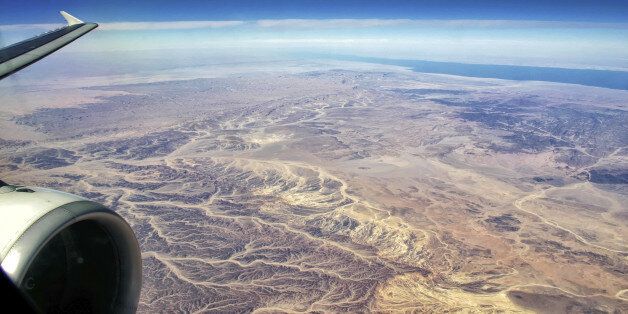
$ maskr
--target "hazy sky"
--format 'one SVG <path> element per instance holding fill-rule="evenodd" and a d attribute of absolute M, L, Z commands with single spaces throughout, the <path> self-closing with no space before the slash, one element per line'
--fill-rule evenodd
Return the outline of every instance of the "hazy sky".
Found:
<path fill-rule="evenodd" d="M 201 49 L 242 53 L 307 52 L 477 63 L 534 65 L 588 68 L 628 69 L 628 1 L 321 1 L 129 1 L 12 1 L 0 0 L 0 44 L 6 45 L 53 28 L 63 21 L 57 11 L 65 10 L 84 20 L 100 23 L 100 28 L 63 51 L 94 51 L 164 49 Z"/>

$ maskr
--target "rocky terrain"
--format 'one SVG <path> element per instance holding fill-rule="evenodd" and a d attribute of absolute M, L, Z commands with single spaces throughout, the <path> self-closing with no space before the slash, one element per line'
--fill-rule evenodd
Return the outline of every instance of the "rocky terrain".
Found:
<path fill-rule="evenodd" d="M 393 312 L 558 312 L 615 313 L 628 312 L 628 92 L 565 84 L 518 82 L 416 73 L 398 70 L 340 70 L 265 72 L 196 79 L 120 85 L 4 91 L 0 99 L 7 104 L 1 116 L 5 130 L 0 135 L 0 175 L 5 182 L 57 188 L 102 202 L 128 219 L 141 243 L 144 275 L 140 312 Z M 43 98 L 48 93 L 71 95 L 74 105 L 63 106 L 58 98 Z"/>

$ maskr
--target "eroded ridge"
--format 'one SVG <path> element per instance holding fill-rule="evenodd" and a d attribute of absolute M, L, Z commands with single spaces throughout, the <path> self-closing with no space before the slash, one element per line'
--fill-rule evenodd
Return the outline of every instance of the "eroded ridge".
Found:
<path fill-rule="evenodd" d="M 101 89 L 107 97 L 71 108 L 46 108 L 10 117 L 15 129 L 28 130 L 33 137 L 0 139 L 1 176 L 12 182 L 55 187 L 103 202 L 123 215 L 131 224 L 142 246 L 144 270 L 140 312 L 176 311 L 193 312 L 394 312 L 538 312 L 627 312 L 626 288 L 628 223 L 626 179 L 626 100 L 626 93 L 580 86 L 545 84 L 516 84 L 512 82 L 399 72 L 328 70 L 287 74 L 261 73 L 232 77 L 87 88 L 91 96 Z"/>

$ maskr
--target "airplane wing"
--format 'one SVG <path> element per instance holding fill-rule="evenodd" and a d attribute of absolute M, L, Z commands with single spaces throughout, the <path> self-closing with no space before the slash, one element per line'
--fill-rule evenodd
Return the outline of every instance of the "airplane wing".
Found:
<path fill-rule="evenodd" d="M 0 52 L 0 80 L 15 72 L 41 59 L 66 45 L 94 29 L 99 25 L 95 23 L 85 23 L 64 11 L 60 12 L 69 25 L 40 35 L 12 45 L 1 49 Z"/>

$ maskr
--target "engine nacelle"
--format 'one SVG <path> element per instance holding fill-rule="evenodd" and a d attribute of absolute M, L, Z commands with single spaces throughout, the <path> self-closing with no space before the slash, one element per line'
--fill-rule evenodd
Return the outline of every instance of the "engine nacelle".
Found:
<path fill-rule="evenodd" d="M 6 185 L 0 188 L 0 259 L 2 268 L 8 276 L 41 311 L 50 312 L 134 313 L 137 308 L 141 286 L 141 257 L 138 243 L 132 230 L 122 217 L 98 203 L 70 194 L 48 189 Z"/>

